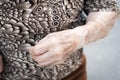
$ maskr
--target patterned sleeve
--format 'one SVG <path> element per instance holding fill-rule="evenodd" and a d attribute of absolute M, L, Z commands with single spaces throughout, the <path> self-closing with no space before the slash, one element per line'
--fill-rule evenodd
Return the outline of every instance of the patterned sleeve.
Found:
<path fill-rule="evenodd" d="M 116 1 L 114 0 L 84 0 L 84 11 L 88 13 L 94 11 L 116 11 L 120 12 L 119 6 L 118 5 Z"/>

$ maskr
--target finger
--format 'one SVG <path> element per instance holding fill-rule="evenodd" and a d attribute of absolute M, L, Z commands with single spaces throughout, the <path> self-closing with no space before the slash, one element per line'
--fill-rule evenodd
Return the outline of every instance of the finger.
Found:
<path fill-rule="evenodd" d="M 54 62 L 54 65 L 59 65 L 64 63 L 64 60 L 60 61 L 58 61 Z"/>
<path fill-rule="evenodd" d="M 37 60 L 39 62 L 43 62 L 47 61 L 51 59 L 54 59 L 55 57 L 55 60 L 63 59 L 63 53 L 62 53 L 60 48 L 59 47 L 55 47 L 51 49 L 47 52 L 41 55 L 37 56 L 33 56 L 33 58 Z"/>
<path fill-rule="evenodd" d="M 42 48 L 41 46 L 41 48 L 37 46 L 38 47 L 35 46 L 33 47 L 29 50 L 29 51 L 32 56 L 38 56 L 42 55 L 50 50 L 49 49 L 48 47 L 44 48 L 46 47 Z"/>
<path fill-rule="evenodd" d="M 47 65 L 51 63 L 51 65 L 54 65 L 55 61 L 57 65 L 58 64 L 59 64 L 60 61 L 60 63 L 64 61 L 62 61 L 63 59 L 63 55 L 62 57 L 63 54 L 62 53 L 60 54 L 61 51 L 62 50 L 57 47 L 41 55 L 37 56 L 32 56 L 35 61 L 39 63 L 37 64 L 46 65 Z M 57 62 L 58 62 L 59 63 L 57 63 Z"/>
<path fill-rule="evenodd" d="M 33 47 L 31 51 L 32 53 L 32 55 L 36 55 L 36 56 L 44 53 L 50 49 L 48 48 L 51 48 L 55 43 L 56 42 L 58 41 L 56 37 L 52 36 L 47 36 L 45 37 L 36 44 L 37 45 Z"/>
<path fill-rule="evenodd" d="M 58 59 L 57 61 L 57 58 L 58 57 L 54 58 L 48 60 L 44 62 L 40 62 L 39 61 L 38 66 L 50 66 L 48 67 L 53 66 L 64 63 L 64 60 L 60 60 Z"/>
<path fill-rule="evenodd" d="M 45 54 L 37 56 L 33 56 L 33 59 L 39 63 L 41 63 L 49 61 L 55 58 L 55 55 L 50 52 L 46 52 L 48 53 L 43 53 Z"/>
<path fill-rule="evenodd" d="M 31 48 L 30 51 L 31 55 L 37 56 L 41 55 L 45 53 L 49 50 L 50 46 L 51 46 L 49 41 L 44 41 L 44 42 Z"/>
<path fill-rule="evenodd" d="M 39 62 L 38 66 L 47 66 L 51 67 L 57 65 L 63 64 L 64 62 L 64 60 L 59 61 L 57 60 L 54 59 L 56 58 L 52 59 L 46 62 L 40 63 Z"/>
<path fill-rule="evenodd" d="M 45 54 L 40 56 L 34 57 L 35 61 L 37 61 L 40 66 L 52 65 L 52 66 L 64 63 L 64 59 L 59 56 L 55 55 L 49 55 L 49 54 L 48 52 L 45 56 Z"/>
<path fill-rule="evenodd" d="M 0 74 L 3 70 L 3 67 L 2 56 L 0 54 Z"/>
<path fill-rule="evenodd" d="M 54 65 L 54 61 L 56 61 L 52 59 L 46 62 L 40 63 L 39 62 L 38 66 L 51 66 L 49 65 L 53 66 Z"/>

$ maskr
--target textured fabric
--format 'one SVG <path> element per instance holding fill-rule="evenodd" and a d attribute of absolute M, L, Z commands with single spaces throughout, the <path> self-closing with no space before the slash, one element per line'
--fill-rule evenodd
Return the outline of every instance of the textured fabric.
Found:
<path fill-rule="evenodd" d="M 92 0 L 87 1 L 79 0 L 1 0 L 0 3 L 0 49 L 2 53 L 4 60 L 4 70 L 2 74 L 2 80 L 60 80 L 65 77 L 67 76 L 75 70 L 81 65 L 81 61 L 82 49 L 79 50 L 74 53 L 68 57 L 64 63 L 57 65 L 53 66 L 49 66 L 39 67 L 36 62 L 34 62 L 30 55 L 28 51 L 29 47 L 33 46 L 40 40 L 48 34 L 54 32 L 63 30 L 76 27 L 85 24 L 86 18 L 83 11 L 84 10 L 88 12 L 95 9 L 90 7 L 92 3 Z M 109 8 L 109 6 L 114 6 L 115 11 L 117 9 L 117 5 L 114 1 L 110 1 L 108 2 L 112 4 L 106 4 L 105 10 L 106 8 L 112 10 L 113 10 L 113 8 Z M 104 1 L 102 1 L 102 3 L 107 3 Z M 99 10 L 100 8 L 93 6 L 95 7 Z M 95 4 L 98 2 L 94 2 Z M 90 3 L 89 4 L 89 5 L 86 4 Z"/>
<path fill-rule="evenodd" d="M 87 80 L 87 76 L 86 67 L 86 58 L 84 54 L 83 54 L 81 58 L 81 62 L 83 63 L 79 66 L 79 68 L 74 71 L 69 75 L 63 79 L 61 80 Z"/>
<path fill-rule="evenodd" d="M 116 11 L 120 12 L 120 9 L 118 5 L 115 1 L 116 0 L 84 0 L 84 11 L 88 13 L 94 11 Z"/>
<path fill-rule="evenodd" d="M 77 51 L 66 59 L 66 61 L 62 64 L 53 66 L 49 66 L 39 67 L 36 62 L 34 62 L 29 53 L 27 50 L 28 50 L 30 46 L 34 46 L 38 41 L 51 32 L 60 31 L 68 28 L 69 23 L 76 21 L 75 17 L 79 14 L 77 13 L 82 9 L 83 1 L 77 0 L 74 1 L 72 0 L 70 2 L 66 0 L 53 0 L 55 1 L 49 0 L 33 0 L 29 1 L 19 0 L 3 0 L 3 1 L 0 7 L 1 14 L 0 27 L 0 49 L 3 54 L 4 62 L 4 70 L 2 74 L 2 79 L 5 80 L 53 80 L 60 80 L 71 73 L 73 71 L 78 68 L 81 63 L 80 58 L 81 58 L 82 50 Z"/>

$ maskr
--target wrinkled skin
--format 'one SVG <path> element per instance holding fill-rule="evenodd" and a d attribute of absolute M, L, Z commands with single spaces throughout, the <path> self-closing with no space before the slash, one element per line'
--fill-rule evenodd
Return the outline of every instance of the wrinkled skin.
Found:
<path fill-rule="evenodd" d="M 115 20 L 118 15 L 116 12 L 91 12 L 88 17 L 88 19 L 86 25 L 82 26 L 80 26 L 76 28 L 69 30 L 62 31 L 58 32 L 52 33 L 46 36 L 46 37 L 39 41 L 39 43 L 35 46 L 30 49 L 30 53 L 31 53 L 33 59 L 41 66 L 47 65 L 52 64 L 50 65 L 58 64 L 64 62 L 65 58 L 77 49 L 81 48 L 86 44 L 93 42 L 106 36 L 110 31 L 113 26 Z M 104 19 L 102 18 L 105 17 Z"/>
<path fill-rule="evenodd" d="M 32 48 L 31 49 L 31 54 L 34 60 L 37 61 L 40 66 L 42 66 L 52 64 L 52 65 L 57 64 L 63 63 L 66 58 L 72 53 L 76 50 L 79 43 L 79 40 L 81 42 L 81 46 L 82 46 L 84 42 L 83 42 L 84 40 L 82 39 L 85 39 L 83 35 L 81 35 L 81 39 L 80 40 L 78 39 L 78 35 L 75 33 L 74 28 L 72 31 L 72 29 L 70 30 L 66 30 L 58 32 L 55 32 L 48 35 L 44 38 L 41 40 L 40 40 L 38 44 Z"/>

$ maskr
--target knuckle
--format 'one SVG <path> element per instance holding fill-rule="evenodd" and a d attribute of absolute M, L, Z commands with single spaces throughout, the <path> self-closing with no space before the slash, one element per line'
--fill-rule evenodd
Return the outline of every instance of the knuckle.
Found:
<path fill-rule="evenodd" d="M 59 57 L 58 60 L 58 61 L 62 61 L 64 58 L 64 56 L 60 55 L 61 56 L 57 56 Z"/>
<path fill-rule="evenodd" d="M 58 61 L 62 61 L 64 59 L 64 55 L 62 51 L 61 50 L 57 50 L 59 51 L 56 51 L 55 55 L 56 55 Z"/>
<path fill-rule="evenodd" d="M 35 49 L 37 49 L 35 46 L 31 48 L 30 53 L 32 56 L 40 54 L 39 53 L 39 51 Z"/>
<path fill-rule="evenodd" d="M 60 61 L 59 61 L 53 65 L 58 65 L 64 63 L 64 60 Z"/>
<path fill-rule="evenodd" d="M 34 57 L 33 56 L 33 60 L 37 62 L 38 64 L 40 61 L 38 58 Z"/>

